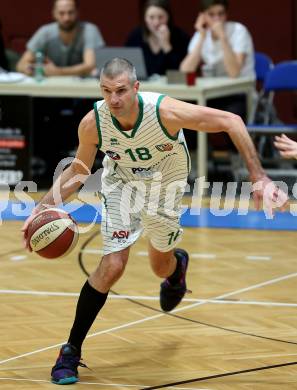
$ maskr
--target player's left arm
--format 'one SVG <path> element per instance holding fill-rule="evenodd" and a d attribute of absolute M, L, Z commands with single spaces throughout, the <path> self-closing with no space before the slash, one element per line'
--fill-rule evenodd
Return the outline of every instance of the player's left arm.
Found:
<path fill-rule="evenodd" d="M 210 133 L 226 132 L 230 137 L 238 150 L 245 160 L 252 181 L 255 182 L 261 179 L 266 175 L 260 163 L 253 143 L 242 120 L 239 116 L 228 112 L 183 102 L 166 96 L 161 103 L 160 108 L 160 116 L 164 126 L 166 127 L 171 135 L 174 135 L 183 127 L 188 129 Z"/>
<path fill-rule="evenodd" d="M 237 115 L 228 112 L 183 102 L 166 96 L 162 101 L 160 105 L 160 118 L 163 124 L 171 135 L 175 135 L 182 127 L 197 131 L 201 131 L 209 133 L 226 132 L 229 136 L 243 158 L 245 162 L 253 183 L 259 182 L 263 183 L 261 191 L 254 192 L 254 197 L 257 209 L 259 207 L 259 203 L 264 193 L 264 188 L 269 184 L 270 191 L 266 190 L 266 194 L 272 201 L 281 197 L 284 204 L 286 203 L 287 197 L 280 189 L 276 187 L 266 175 L 258 157 L 255 147 L 241 118 Z"/>

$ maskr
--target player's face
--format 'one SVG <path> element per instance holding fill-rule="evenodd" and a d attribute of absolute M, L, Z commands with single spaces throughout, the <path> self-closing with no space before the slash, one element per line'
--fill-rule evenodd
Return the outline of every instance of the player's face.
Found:
<path fill-rule="evenodd" d="M 227 15 L 225 7 L 222 5 L 214 5 L 210 7 L 205 11 L 205 15 L 207 23 L 207 24 L 211 26 L 213 24 L 217 22 L 221 22 L 223 23 L 226 21 L 227 17 Z"/>
<path fill-rule="evenodd" d="M 135 106 L 136 99 L 137 93 L 139 89 L 139 82 L 137 81 L 132 84 L 126 72 L 122 73 L 122 74 L 111 79 L 104 76 L 101 77 L 100 82 L 100 86 L 103 97 L 110 111 L 116 118 L 127 117 L 130 115 Z"/>
<path fill-rule="evenodd" d="M 53 12 L 54 19 L 56 20 L 58 24 L 60 29 L 67 32 L 67 31 L 71 31 L 76 27 L 78 19 L 78 12 L 76 8 L 75 2 L 72 0 L 58 0 L 55 4 Z"/>
<path fill-rule="evenodd" d="M 166 26 L 168 23 L 168 15 L 166 11 L 159 7 L 155 6 L 152 6 L 148 7 L 145 13 L 144 19 L 147 27 L 150 32 L 153 33 L 157 32 L 160 26 L 165 24 Z"/>

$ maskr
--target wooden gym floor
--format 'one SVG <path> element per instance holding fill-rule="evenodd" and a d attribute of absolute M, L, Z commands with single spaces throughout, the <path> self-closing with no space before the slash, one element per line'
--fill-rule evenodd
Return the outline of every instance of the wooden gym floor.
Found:
<path fill-rule="evenodd" d="M 191 258 L 188 275 L 188 287 L 192 291 L 172 315 L 167 315 L 159 311 L 158 295 L 160 281 L 150 271 L 146 255 L 146 239 L 142 238 L 132 249 L 130 259 L 124 276 L 115 286 L 107 303 L 91 329 L 84 345 L 83 360 L 91 369 L 80 368 L 80 383 L 66 387 L 72 389 L 171 389 L 236 390 L 286 390 L 297 389 L 297 353 L 296 320 L 297 305 L 296 232 L 219 229 L 200 229 L 186 228 L 182 246 L 190 252 Z M 0 390 L 14 389 L 53 389 L 55 385 L 50 383 L 50 370 L 57 356 L 59 347 L 67 338 L 73 318 L 78 293 L 86 278 L 78 262 L 78 255 L 84 243 L 95 234 L 97 227 L 81 237 L 76 249 L 65 259 L 47 260 L 26 252 L 21 245 L 20 222 L 5 221 L 0 228 L 0 260 L 1 264 L 0 283 Z M 81 253 L 82 265 L 90 272 L 100 258 L 101 238 L 96 235 L 85 247 Z"/>

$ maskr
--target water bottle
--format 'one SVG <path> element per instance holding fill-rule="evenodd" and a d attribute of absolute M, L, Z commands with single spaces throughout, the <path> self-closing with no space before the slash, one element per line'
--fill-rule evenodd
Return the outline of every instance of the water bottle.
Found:
<path fill-rule="evenodd" d="M 37 82 L 41 82 L 44 78 L 44 74 L 43 63 L 44 57 L 42 51 L 38 50 L 35 54 L 35 66 L 34 77 Z"/>

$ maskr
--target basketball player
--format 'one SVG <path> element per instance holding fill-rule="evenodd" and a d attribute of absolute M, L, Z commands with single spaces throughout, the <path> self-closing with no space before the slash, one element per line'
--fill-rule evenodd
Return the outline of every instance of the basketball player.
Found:
<path fill-rule="evenodd" d="M 144 229 L 148 237 L 148 250 L 151 267 L 156 275 L 166 279 L 161 283 L 160 296 L 160 306 L 165 311 L 171 311 L 179 304 L 186 292 L 186 274 L 189 258 L 185 250 L 175 248 L 183 233 L 179 223 L 180 206 L 183 190 L 190 167 L 190 163 L 182 129 L 184 127 L 197 131 L 214 132 L 222 131 L 227 132 L 244 158 L 253 183 L 262 182 L 262 189 L 253 193 L 257 206 L 264 195 L 270 206 L 277 196 L 286 202 L 286 195 L 276 188 L 264 172 L 260 164 L 252 142 L 241 119 L 234 114 L 186 103 L 155 93 L 139 92 L 139 85 L 133 65 L 124 59 L 115 58 L 105 64 L 100 77 L 100 84 L 103 100 L 96 102 L 93 109 L 82 120 L 78 128 L 79 144 L 75 160 L 63 172 L 60 177 L 62 201 L 78 189 L 81 183 L 73 179 L 87 174 L 94 161 L 98 148 L 105 152 L 102 186 L 103 209 L 101 226 L 104 246 L 104 254 L 100 263 L 82 288 L 77 306 L 75 320 L 69 336 L 68 343 L 62 346 L 59 356 L 51 372 L 53 384 L 68 384 L 78 381 L 78 366 L 83 366 L 80 361 L 82 344 L 94 320 L 105 303 L 109 290 L 124 272 L 128 259 L 131 245 L 138 239 Z M 28 225 L 34 216 L 48 205 L 55 206 L 53 189 L 47 193 L 24 224 L 23 228 L 25 239 Z M 132 198 L 134 202 L 132 211 L 127 200 Z"/>

